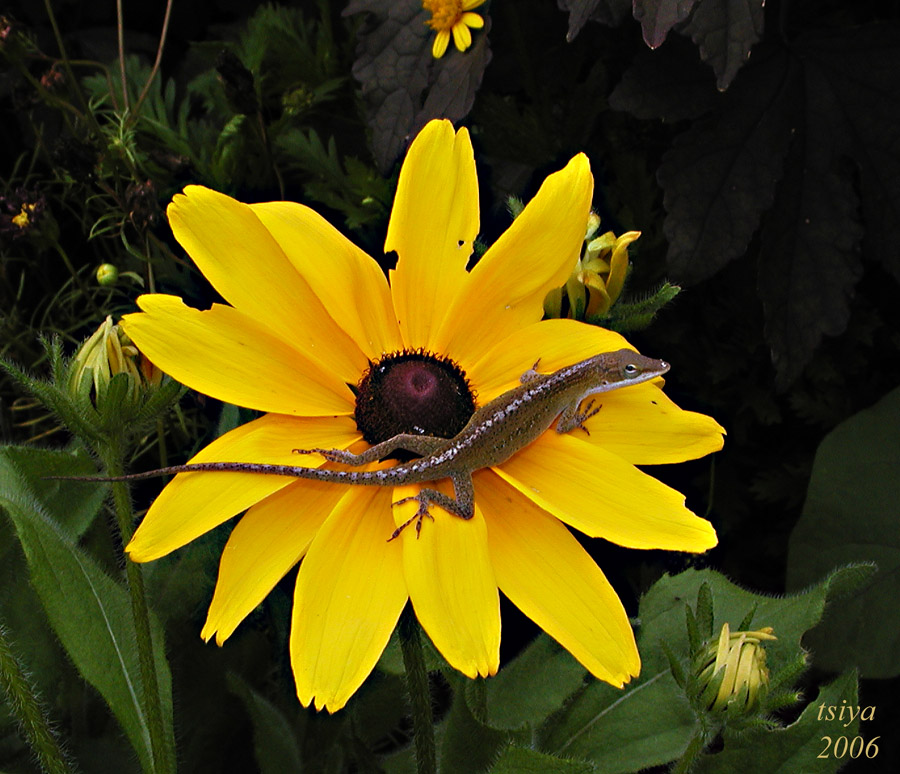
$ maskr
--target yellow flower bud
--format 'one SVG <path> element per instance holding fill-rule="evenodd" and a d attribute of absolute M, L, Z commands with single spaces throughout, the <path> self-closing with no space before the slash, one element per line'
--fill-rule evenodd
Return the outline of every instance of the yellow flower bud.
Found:
<path fill-rule="evenodd" d="M 73 360 L 69 386 L 74 395 L 86 389 L 99 409 L 113 376 L 126 373 L 129 381 L 128 396 L 131 401 L 146 387 L 156 388 L 160 385 L 162 373 L 140 353 L 121 328 L 113 323 L 111 315 L 107 317 L 95 333 L 80 347 Z"/>
<path fill-rule="evenodd" d="M 568 317 L 594 323 L 602 322 L 621 295 L 629 267 L 628 246 L 640 236 L 639 231 L 629 231 L 617 237 L 611 230 L 593 239 L 600 226 L 600 217 L 591 211 L 588 220 L 585 239 L 586 244 L 573 272 L 563 289 L 553 289 L 545 301 L 545 311 L 548 317 Z"/>
<path fill-rule="evenodd" d="M 750 714 L 758 708 L 768 689 L 769 672 L 766 666 L 766 653 L 762 643 L 776 639 L 770 626 L 754 631 L 731 632 L 729 624 L 725 622 L 717 642 L 709 644 L 699 655 L 694 664 L 694 674 L 697 680 L 701 705 L 712 712 L 723 712 L 735 716 Z"/>

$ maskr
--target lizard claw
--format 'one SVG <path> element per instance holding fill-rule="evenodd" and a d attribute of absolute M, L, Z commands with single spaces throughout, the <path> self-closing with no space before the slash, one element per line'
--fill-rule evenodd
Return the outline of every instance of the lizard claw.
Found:
<path fill-rule="evenodd" d="M 595 409 L 594 404 L 595 402 L 592 398 L 587 404 L 583 410 L 576 413 L 574 418 L 575 422 L 575 427 L 582 429 L 590 437 L 590 432 L 584 423 L 589 419 L 596 415 L 602 408 L 602 404 L 597 405 Z"/>
<path fill-rule="evenodd" d="M 420 495 L 406 497 L 392 503 L 393 507 L 411 501 L 416 501 L 420 504 L 415 514 L 395 529 L 387 540 L 388 543 L 397 538 L 402 533 L 404 529 L 415 521 L 416 538 L 418 539 L 420 535 L 422 522 L 426 516 L 433 521 L 433 517 L 429 512 L 427 499 L 422 499 Z"/>

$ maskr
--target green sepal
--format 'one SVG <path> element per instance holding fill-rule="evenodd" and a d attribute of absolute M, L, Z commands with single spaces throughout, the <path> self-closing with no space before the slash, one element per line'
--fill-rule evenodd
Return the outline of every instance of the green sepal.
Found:
<path fill-rule="evenodd" d="M 740 624 L 738 625 L 737 630 L 741 631 L 750 630 L 752 622 L 756 613 L 756 605 L 754 604 L 742 620 Z"/>
<path fill-rule="evenodd" d="M 621 299 L 615 303 L 605 316 L 587 321 L 593 324 L 601 325 L 617 332 L 624 333 L 643 330 L 650 326 L 657 313 L 680 293 L 681 287 L 665 281 L 656 291 L 642 299 L 625 301 Z"/>
<path fill-rule="evenodd" d="M 713 624 L 714 616 L 712 592 L 709 583 L 704 582 L 698 587 L 696 609 L 697 627 L 703 639 L 707 640 L 714 636 L 715 633 Z"/>

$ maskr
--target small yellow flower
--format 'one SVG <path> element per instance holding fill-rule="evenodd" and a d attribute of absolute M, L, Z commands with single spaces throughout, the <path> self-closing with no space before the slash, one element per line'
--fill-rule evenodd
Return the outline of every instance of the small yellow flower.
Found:
<path fill-rule="evenodd" d="M 463 53 L 472 43 L 470 28 L 479 29 L 483 27 L 484 21 L 482 17 L 470 10 L 483 4 L 486 0 L 422 0 L 422 7 L 431 12 L 432 18 L 426 23 L 437 32 L 432 49 L 434 59 L 442 57 L 448 48 L 451 33 L 457 49 Z"/>
<path fill-rule="evenodd" d="M 17 214 L 11 218 L 11 222 L 21 229 L 27 229 L 31 223 L 32 217 L 35 210 L 35 205 L 27 203 L 22 205 L 22 206 L 18 214 Z"/>
<path fill-rule="evenodd" d="M 455 132 L 449 121 L 431 121 L 413 141 L 401 170 L 384 249 L 399 256 L 390 276 L 314 211 L 293 201 L 245 204 L 200 186 L 187 187 L 166 211 L 175 236 L 226 302 L 200 312 L 171 295 L 145 294 L 122 323 L 140 350 L 175 379 L 220 400 L 268 413 L 216 439 L 191 460 L 303 464 L 292 449 L 335 448 L 360 451 L 401 431 L 453 437 L 477 408 L 514 387 L 538 359 L 544 372 L 629 345 L 621 335 L 571 320 L 541 320 L 543 297 L 570 274 L 583 240 L 594 185 L 588 161 L 582 153 L 549 177 L 508 230 L 467 270 L 479 225 L 478 187 L 472 146 L 466 129 Z M 722 448 L 722 428 L 709 417 L 679 409 L 654 382 L 605 393 L 602 412 L 590 420 L 591 434 L 549 431 L 503 464 L 474 473 L 475 515 L 468 522 L 435 507 L 425 528 L 387 539 L 412 513 L 391 503 L 417 493 L 418 487 L 362 487 L 240 472 L 191 472 L 178 475 L 162 490 L 126 549 L 133 560 L 151 562 L 247 510 L 229 536 L 202 638 L 222 643 L 299 561 L 289 644 L 299 700 L 333 712 L 342 707 L 374 668 L 407 602 L 446 661 L 469 677 L 493 675 L 499 667 L 500 591 L 565 647 L 596 677 L 620 687 L 639 672 L 640 660 L 626 612 L 610 583 L 565 525 L 631 548 L 702 552 L 717 544 L 712 526 L 686 509 L 683 496 L 636 467 L 694 459 Z"/>

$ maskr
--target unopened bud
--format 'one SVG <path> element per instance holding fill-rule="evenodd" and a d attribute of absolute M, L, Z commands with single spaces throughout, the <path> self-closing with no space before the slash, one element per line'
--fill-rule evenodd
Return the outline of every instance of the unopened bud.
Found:
<path fill-rule="evenodd" d="M 729 624 L 724 623 L 718 641 L 708 644 L 695 658 L 693 671 L 700 705 L 711 712 L 722 712 L 735 717 L 747 715 L 755 712 L 768 691 L 769 671 L 766 665 L 766 653 L 763 642 L 776 640 L 771 627 L 764 627 L 755 631 L 730 632 Z"/>
<path fill-rule="evenodd" d="M 119 275 L 118 269 L 115 265 L 108 263 L 104 263 L 96 270 L 96 280 L 98 284 L 104 287 L 108 287 L 114 285 L 118 279 Z"/>

